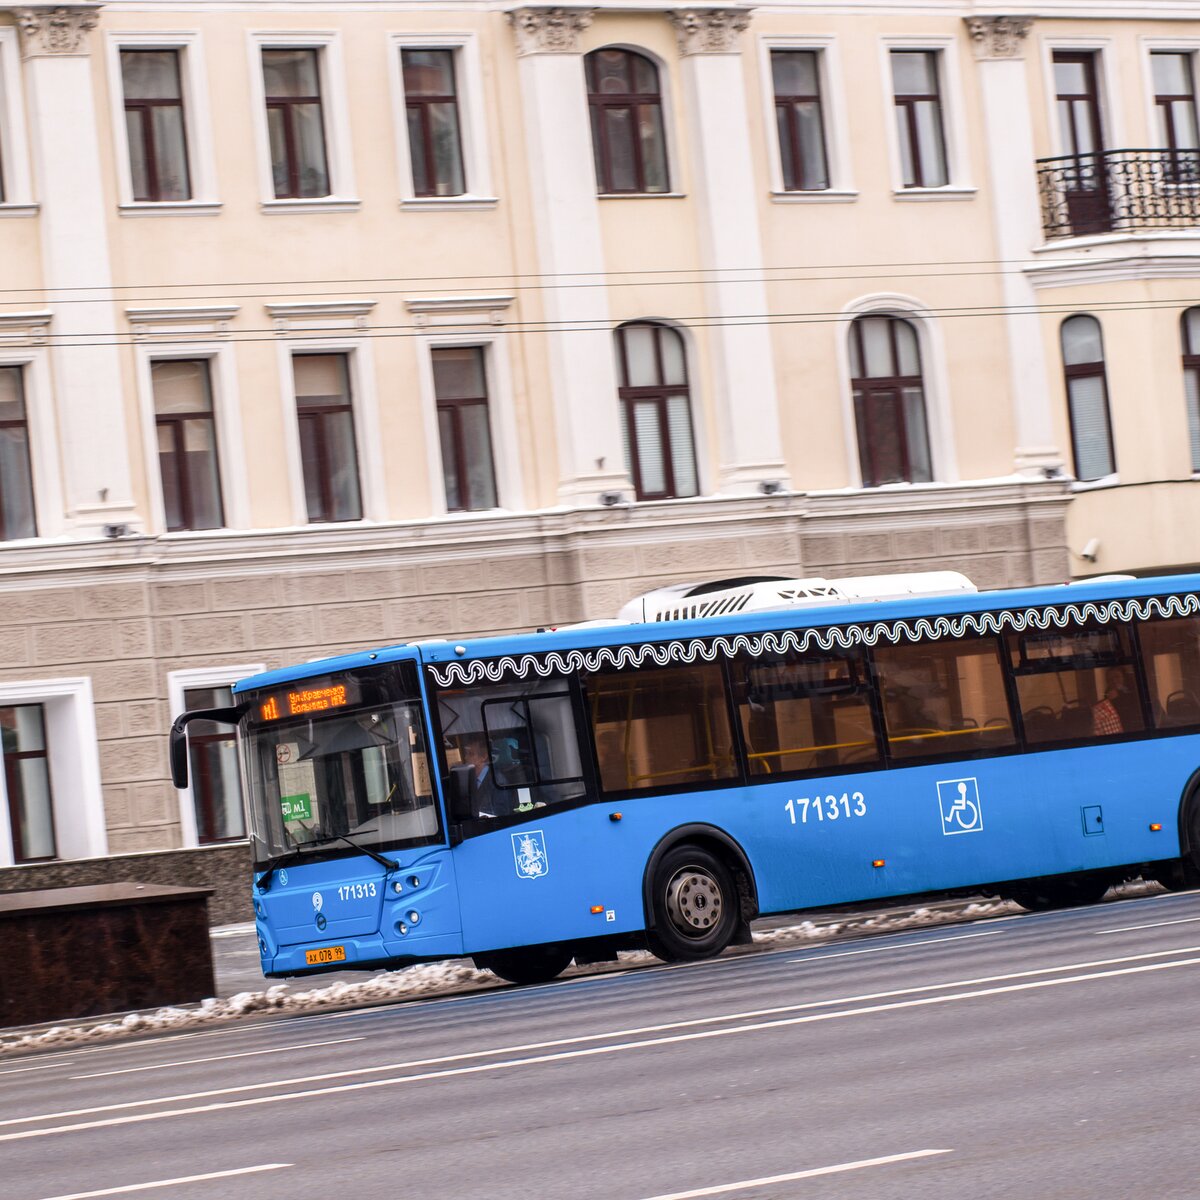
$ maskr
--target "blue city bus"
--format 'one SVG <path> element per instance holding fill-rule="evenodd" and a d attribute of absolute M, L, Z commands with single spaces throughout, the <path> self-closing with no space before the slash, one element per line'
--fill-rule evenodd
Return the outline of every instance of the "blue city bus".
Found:
<path fill-rule="evenodd" d="M 399 644 L 268 672 L 237 683 L 232 708 L 183 713 L 171 732 L 175 785 L 187 785 L 186 724 L 197 719 L 236 724 L 248 807 L 254 906 L 264 975 L 278 977 L 467 956 L 514 983 L 551 979 L 572 962 L 610 961 L 621 948 L 647 947 L 667 961 L 705 958 L 746 939 L 757 915 L 967 888 L 1037 909 L 1097 901 L 1112 884 L 1141 875 L 1180 889 L 1200 879 L 1200 575 L 1143 579 L 1123 578 L 984 593 L 969 587 L 869 600 L 870 588 L 789 587 L 775 580 L 741 580 L 674 590 L 673 606 L 643 606 L 645 619 L 484 638 Z"/>

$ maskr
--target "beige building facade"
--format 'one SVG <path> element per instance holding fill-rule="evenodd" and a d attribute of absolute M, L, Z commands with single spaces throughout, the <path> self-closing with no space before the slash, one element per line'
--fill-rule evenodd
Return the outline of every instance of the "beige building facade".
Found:
<path fill-rule="evenodd" d="M 609 616 L 637 592 L 685 578 L 960 569 L 984 587 L 1053 582 L 1104 571 L 1164 571 L 1198 563 L 1195 474 L 1200 468 L 1200 143 L 1196 129 L 1194 4 L 1156 16 L 1122 3 L 1054 3 L 1003 16 L 960 3 L 669 8 L 637 1 L 566 9 L 463 4 L 131 0 L 116 4 L 0 8 L 0 721 L 5 759 L 0 889 L 122 878 L 221 884 L 216 916 L 242 916 L 235 894 L 245 867 L 236 779 L 225 742 L 202 743 L 201 793 L 177 793 L 167 780 L 166 735 L 172 716 L 254 671 L 378 642 L 497 632 Z"/>

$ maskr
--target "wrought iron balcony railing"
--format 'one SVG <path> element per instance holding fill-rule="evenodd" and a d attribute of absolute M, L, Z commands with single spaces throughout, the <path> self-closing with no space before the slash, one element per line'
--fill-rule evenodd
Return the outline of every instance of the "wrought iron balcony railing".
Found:
<path fill-rule="evenodd" d="M 1037 160 L 1043 227 L 1047 238 L 1200 226 L 1200 150 L 1125 149 Z"/>

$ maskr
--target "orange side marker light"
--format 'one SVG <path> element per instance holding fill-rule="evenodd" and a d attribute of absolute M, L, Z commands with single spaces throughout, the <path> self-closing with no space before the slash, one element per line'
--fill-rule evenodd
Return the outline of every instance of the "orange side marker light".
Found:
<path fill-rule="evenodd" d="M 592 905 L 590 908 L 590 913 L 594 915 L 603 913 L 605 911 L 603 905 Z"/>
<path fill-rule="evenodd" d="M 1162 829 L 1162 823 L 1152 822 L 1149 826 L 1149 830 L 1152 832 L 1160 832 Z"/>
<path fill-rule="evenodd" d="M 883 868 L 885 865 L 885 859 L 876 859 L 872 861 L 872 866 L 875 868 Z"/>

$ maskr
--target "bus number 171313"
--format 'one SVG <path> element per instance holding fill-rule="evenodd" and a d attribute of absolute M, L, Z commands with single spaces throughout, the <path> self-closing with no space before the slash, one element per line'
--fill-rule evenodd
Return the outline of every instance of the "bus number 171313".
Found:
<path fill-rule="evenodd" d="M 784 807 L 789 816 L 791 824 L 808 823 L 810 812 L 814 822 L 834 821 L 840 818 L 861 817 L 867 813 L 866 799 L 861 791 L 850 793 L 844 793 L 840 796 L 832 795 L 789 799 Z"/>

